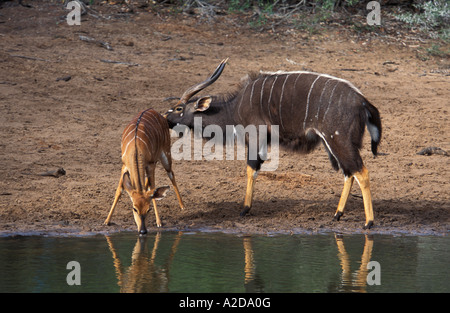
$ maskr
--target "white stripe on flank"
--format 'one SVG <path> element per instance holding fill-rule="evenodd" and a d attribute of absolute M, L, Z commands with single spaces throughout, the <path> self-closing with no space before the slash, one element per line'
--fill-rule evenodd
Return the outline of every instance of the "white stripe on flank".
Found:
<path fill-rule="evenodd" d="M 331 148 L 325 138 L 325 135 L 319 132 L 317 129 L 313 128 L 317 135 L 321 137 L 327 147 L 329 151 L 335 159 L 338 164 L 339 168 L 341 168 L 342 169 L 340 165 L 339 160 L 333 152 Z"/>
<path fill-rule="evenodd" d="M 147 144 L 142 138 L 137 135 L 136 134 L 136 138 L 143 142 L 145 145 L 149 154 L 150 156 L 151 154 L 150 150 Z"/>
<path fill-rule="evenodd" d="M 261 115 L 262 113 L 262 104 L 263 100 L 264 86 L 266 81 L 269 76 L 268 76 L 264 79 L 261 89 L 260 101 L 260 105 Z"/>
<path fill-rule="evenodd" d="M 294 82 L 294 91 L 297 83 L 298 78 L 303 74 L 301 73 L 297 73 L 297 77 Z"/>
<path fill-rule="evenodd" d="M 350 82 L 347 80 L 329 75 L 327 74 L 322 74 L 314 72 L 302 71 L 294 71 L 290 72 L 286 71 L 268 72 L 260 71 L 261 74 L 274 75 L 294 74 L 313 74 L 323 76 L 321 77 L 326 77 L 330 79 L 337 80 L 346 84 L 360 94 L 363 95 L 361 91 Z"/>
<path fill-rule="evenodd" d="M 310 89 L 308 93 L 307 100 L 305 116 L 303 124 L 303 129 L 305 130 L 306 121 L 308 116 L 309 106 L 310 96 L 313 89 L 314 85 L 316 82 L 322 75 L 318 75 L 316 79 L 315 79 L 311 85 Z"/>
<path fill-rule="evenodd" d="M 325 84 L 322 90 L 321 95 L 319 99 L 318 109 L 316 114 L 315 117 L 317 121 L 318 119 L 318 118 L 320 110 L 322 99 L 325 89 L 326 91 L 327 84 L 331 81 L 333 80 L 329 79 L 325 82 Z"/>
<path fill-rule="evenodd" d="M 136 135 L 137 136 L 132 138 L 134 139 L 132 139 L 127 143 L 124 153 L 122 154 L 122 158 L 126 155 L 128 147 L 130 144 L 131 143 L 136 139 L 134 138 L 138 139 L 144 143 L 147 148 L 149 154 L 151 155 L 150 150 L 147 144 L 143 139 Z"/>
<path fill-rule="evenodd" d="M 248 82 L 245 87 L 240 101 L 239 106 L 237 109 L 239 118 L 239 122 L 242 123 L 242 118 L 240 113 L 240 109 L 242 104 L 245 93 L 249 85 L 249 82 Z"/>
<path fill-rule="evenodd" d="M 270 112 L 270 102 L 274 86 L 278 78 L 278 76 L 275 76 L 274 82 L 273 82 L 270 93 L 268 102 L 267 106 L 268 106 L 269 119 L 271 124 L 272 124 L 272 120 Z"/>
<path fill-rule="evenodd" d="M 144 114 L 141 118 L 141 119 L 149 124 L 149 126 L 152 126 L 157 125 L 159 126 L 159 121 L 158 120 L 155 115 L 151 114 L 153 115 L 147 116 L 152 120 L 149 120 Z M 160 136 L 160 127 L 153 127 L 152 129 L 155 130 Z M 147 125 L 143 124 L 145 129 L 147 130 L 148 129 Z"/>
<path fill-rule="evenodd" d="M 150 155 L 151 155 L 151 151 L 148 146 L 146 142 L 136 134 L 136 135 L 131 138 L 128 142 L 125 147 L 125 149 L 122 155 L 122 159 L 126 154 L 128 149 L 128 147 L 132 141 L 133 142 L 135 139 L 136 138 L 140 140 L 145 144 Z M 143 130 L 139 128 L 136 130 L 137 125 L 135 128 L 135 129 L 131 130 L 125 137 L 124 139 L 133 132 L 136 133 L 136 131 L 137 131 L 142 132 L 147 138 L 147 143 L 148 141 L 153 149 L 153 146 L 151 142 L 147 133 Z"/>
<path fill-rule="evenodd" d="M 133 129 L 127 133 L 127 134 L 122 137 L 122 140 L 127 139 L 130 134 L 135 132 L 136 131 L 136 127 L 133 128 L 135 129 Z"/>
<path fill-rule="evenodd" d="M 126 155 L 128 147 L 130 144 L 130 143 L 134 141 L 134 136 L 127 144 L 123 153 L 121 157 L 122 157 L 122 160 L 125 155 Z"/>
<path fill-rule="evenodd" d="M 301 73 L 297 73 L 296 72 L 297 76 L 294 82 L 292 94 L 291 101 L 291 112 L 292 116 L 295 116 L 293 110 L 294 102 L 292 98 L 294 95 L 295 97 L 295 90 L 298 78 L 303 74 Z M 291 126 L 293 130 L 294 129 L 295 119 L 293 118 L 291 118 L 292 124 Z"/>
<path fill-rule="evenodd" d="M 140 141 L 143 141 L 146 145 L 147 147 L 147 143 L 149 143 L 153 151 L 153 146 L 152 141 L 151 141 L 149 136 L 146 131 L 148 129 L 142 130 L 143 129 L 138 129 L 138 131 L 142 132 L 146 137 L 147 139 L 145 143 L 144 140 L 140 138 L 138 138 L 142 140 Z M 151 151 L 147 148 L 149 151 L 149 152 L 151 156 Z"/>
<path fill-rule="evenodd" d="M 152 121 L 151 121 L 148 119 L 143 115 L 142 117 L 141 115 L 141 121 L 145 121 L 146 122 L 151 124 L 149 125 L 152 125 Z M 153 117 L 151 115 L 151 117 L 153 121 Z"/>
<path fill-rule="evenodd" d="M 283 125 L 281 112 L 282 104 L 282 100 L 284 92 L 285 85 L 287 81 L 287 80 L 290 75 L 288 74 L 286 77 L 286 78 L 282 86 L 282 90 L 279 103 L 279 116 L 281 125 L 283 130 L 284 130 L 284 126 Z"/>
<path fill-rule="evenodd" d="M 328 105 L 324 113 L 322 121 L 324 121 L 325 117 L 328 112 L 331 102 L 333 98 L 334 93 L 336 86 L 340 83 L 338 82 L 337 82 L 334 87 L 330 96 Z"/>
<path fill-rule="evenodd" d="M 255 84 L 259 79 L 259 78 L 253 82 L 250 96 L 250 101 L 249 99 L 250 103 L 250 108 L 252 108 L 252 100 L 254 89 Z"/>
<path fill-rule="evenodd" d="M 135 126 L 137 125 L 134 124 L 129 124 L 125 129 L 123 132 L 124 135 L 130 127 L 134 128 L 132 129 L 135 130 Z M 123 135 L 122 138 L 126 138 L 127 135 L 128 137 L 129 131 L 125 137 Z"/>
<path fill-rule="evenodd" d="M 339 106 L 341 106 L 342 94 L 342 92 L 339 98 L 338 105 Z"/>

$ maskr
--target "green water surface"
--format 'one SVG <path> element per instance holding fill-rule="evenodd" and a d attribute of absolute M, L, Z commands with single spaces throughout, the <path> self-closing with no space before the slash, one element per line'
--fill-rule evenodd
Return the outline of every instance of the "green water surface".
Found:
<path fill-rule="evenodd" d="M 0 237 L 0 292 L 32 292 L 36 293 L 59 292 L 211 292 L 229 293 L 256 292 L 281 293 L 317 292 L 450 292 L 450 239 L 445 236 L 338 235 L 334 234 L 304 235 L 246 236 L 242 235 L 206 232 L 162 232 L 140 237 L 135 233 L 123 233 L 78 237 L 12 236 Z M 67 266 L 73 260 L 79 267 Z"/>

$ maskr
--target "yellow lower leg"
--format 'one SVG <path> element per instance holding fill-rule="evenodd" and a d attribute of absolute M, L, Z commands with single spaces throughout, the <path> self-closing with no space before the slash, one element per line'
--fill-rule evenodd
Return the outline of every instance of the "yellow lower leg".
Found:
<path fill-rule="evenodd" d="M 151 163 L 148 168 L 147 171 L 148 180 L 150 181 L 150 190 L 152 194 L 154 192 L 156 188 L 155 179 L 155 175 L 156 163 Z M 155 199 L 152 199 L 154 210 L 157 228 L 162 226 L 161 222 L 157 209 L 157 205 Z"/>
<path fill-rule="evenodd" d="M 158 213 L 155 199 L 152 199 L 155 215 L 157 227 L 161 227 L 162 226 L 160 218 Z"/>
<path fill-rule="evenodd" d="M 344 210 L 350 191 L 353 184 L 354 178 L 353 176 L 349 177 L 345 176 L 344 186 L 339 202 L 337 210 L 334 216 L 334 219 L 339 220 L 340 218 L 343 214 Z"/>
<path fill-rule="evenodd" d="M 250 210 L 252 205 L 252 200 L 255 181 L 258 173 L 259 172 L 251 167 L 252 166 L 247 166 L 247 185 L 245 198 L 244 203 L 244 209 L 241 213 L 241 217 L 247 214 Z"/>
<path fill-rule="evenodd" d="M 109 225 L 116 206 L 121 196 L 123 189 L 123 176 L 126 170 L 124 166 L 123 166 L 121 171 L 121 175 L 119 181 L 118 187 L 117 187 L 114 200 L 112 206 L 108 215 L 104 223 L 104 225 Z"/>
<path fill-rule="evenodd" d="M 168 175 L 172 183 L 180 208 L 183 210 L 185 207 L 178 189 L 175 179 L 174 173 L 172 172 L 168 173 Z"/>
<path fill-rule="evenodd" d="M 363 166 L 363 167 L 361 171 L 354 174 L 354 176 L 357 180 L 362 192 L 365 212 L 366 218 L 366 223 L 364 227 L 364 229 L 366 229 L 370 228 L 373 224 L 374 219 L 372 201 L 371 193 L 370 191 L 369 174 L 368 170 Z"/>

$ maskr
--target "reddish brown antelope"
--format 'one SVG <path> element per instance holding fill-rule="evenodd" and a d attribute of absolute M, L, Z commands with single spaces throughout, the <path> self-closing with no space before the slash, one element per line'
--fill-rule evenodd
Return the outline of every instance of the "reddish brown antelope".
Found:
<path fill-rule="evenodd" d="M 145 219 L 150 210 L 150 203 L 152 200 L 156 219 L 156 225 L 161 228 L 161 221 L 159 217 L 155 200 L 162 199 L 165 195 L 169 188 L 168 186 L 155 189 L 155 171 L 156 163 L 160 160 L 173 185 L 181 209 L 185 208 L 179 193 L 172 168 L 172 162 L 170 150 L 171 144 L 169 129 L 167 121 L 157 112 L 152 109 L 147 109 L 136 116 L 125 128 L 122 135 L 121 147 L 122 155 L 122 168 L 119 183 L 115 195 L 114 201 L 108 216 L 104 223 L 105 225 L 109 225 L 115 208 L 124 188 L 129 195 L 133 204 L 133 215 L 140 234 L 146 234 Z"/>
<path fill-rule="evenodd" d="M 309 72 L 262 72 L 249 75 L 236 92 L 227 95 L 207 96 L 195 99 L 190 99 L 197 93 L 217 80 L 224 68 L 227 60 L 223 60 L 213 74 L 206 80 L 189 88 L 182 96 L 176 105 L 164 114 L 172 128 L 178 124 L 184 124 L 193 129 L 194 116 L 202 116 L 202 125 L 218 125 L 225 131 L 225 125 L 267 125 L 269 134 L 274 125 L 278 125 L 280 145 L 298 152 L 309 153 L 322 141 L 334 169 L 342 171 L 345 177 L 344 187 L 334 218 L 338 221 L 342 215 L 354 178 L 359 184 L 362 191 L 366 218 L 365 229 L 370 228 L 374 221 L 368 171 L 364 166 L 359 152 L 366 125 L 370 134 L 372 154 L 376 155 L 382 132 L 380 116 L 378 111 L 355 86 L 345 80 L 324 74 Z M 255 180 L 263 162 L 263 156 L 259 154 L 251 159 L 247 154 L 247 187 L 242 216 L 250 211 Z"/>

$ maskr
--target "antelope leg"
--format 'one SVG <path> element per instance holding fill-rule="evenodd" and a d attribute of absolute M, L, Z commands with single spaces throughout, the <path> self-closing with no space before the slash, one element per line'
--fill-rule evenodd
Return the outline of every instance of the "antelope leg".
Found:
<path fill-rule="evenodd" d="M 175 194 L 176 194 L 179 205 L 182 210 L 185 208 L 182 198 L 176 183 L 174 172 L 172 171 L 171 160 L 170 154 L 167 154 L 163 152 L 161 155 L 161 162 L 166 171 L 168 176 L 171 181 L 174 188 Z"/>
<path fill-rule="evenodd" d="M 148 179 L 150 182 L 150 190 L 152 193 L 155 189 L 155 173 L 156 163 L 150 163 L 148 167 L 148 171 L 147 173 Z M 156 221 L 157 227 L 161 227 L 162 226 L 160 218 L 158 213 L 157 208 L 156 200 L 154 199 L 152 199 Z"/>
<path fill-rule="evenodd" d="M 247 185 L 245 198 L 244 203 L 244 209 L 240 214 L 241 216 L 245 216 L 250 210 L 252 205 L 252 200 L 255 181 L 258 174 L 258 170 L 256 170 L 249 165 L 247 167 Z"/>
<path fill-rule="evenodd" d="M 179 203 L 180 208 L 183 210 L 185 207 L 181 196 L 176 183 L 174 174 L 171 170 L 171 172 L 168 172 L 168 175 L 171 180 L 172 183 Z"/>
<path fill-rule="evenodd" d="M 260 169 L 264 161 L 258 153 L 256 159 L 250 159 L 250 149 L 248 149 L 247 158 L 247 185 L 243 211 L 240 214 L 240 216 L 245 216 L 250 210 L 252 205 L 252 201 L 255 182 Z"/>
<path fill-rule="evenodd" d="M 123 176 L 126 170 L 125 167 L 122 167 L 121 174 L 118 186 L 116 190 L 115 197 L 112 206 L 108 215 L 104 223 L 104 225 L 110 225 L 110 221 L 111 219 L 116 206 L 121 196 L 123 189 Z"/>
<path fill-rule="evenodd" d="M 344 210 L 350 191 L 354 181 L 354 177 L 353 176 L 349 177 L 345 176 L 344 187 L 342 192 L 341 195 L 336 213 L 335 212 L 334 219 L 338 221 L 339 221 L 340 217 L 344 214 Z"/>
<path fill-rule="evenodd" d="M 354 176 L 358 183 L 360 187 L 362 192 L 365 212 L 366 218 L 366 222 L 363 228 L 368 229 L 373 226 L 374 217 L 373 212 L 371 192 L 370 191 L 369 174 L 368 170 L 363 166 L 361 171 L 354 174 Z"/>

